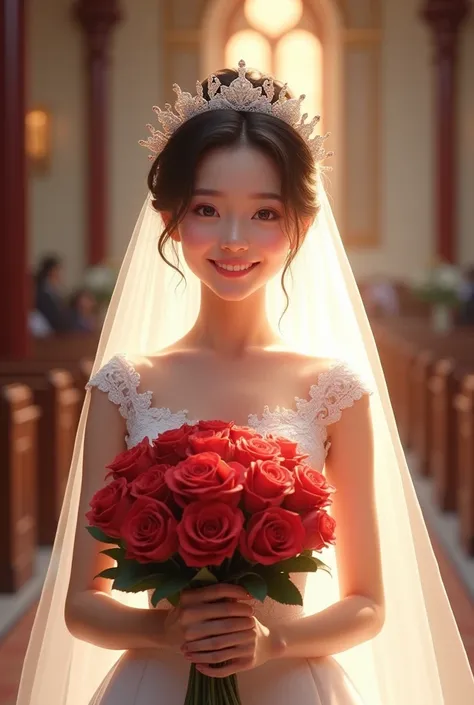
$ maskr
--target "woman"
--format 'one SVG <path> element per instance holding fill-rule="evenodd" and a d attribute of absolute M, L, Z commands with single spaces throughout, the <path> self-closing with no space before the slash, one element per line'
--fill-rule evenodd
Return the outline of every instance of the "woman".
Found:
<path fill-rule="evenodd" d="M 81 426 L 54 556 L 25 664 L 18 704 L 79 705 L 183 705 L 190 662 L 215 675 L 210 663 L 222 662 L 219 674 L 237 673 L 243 705 L 416 705 L 468 705 L 474 696 L 471 673 L 438 573 L 401 450 L 370 330 L 321 184 L 322 138 L 311 138 L 312 128 L 299 123 L 300 101 L 287 99 L 279 85 L 247 71 L 242 61 L 238 72 L 225 70 L 201 85 L 195 98 L 178 90 L 177 114 L 157 112 L 165 132 L 153 131 L 147 144 L 156 156 L 149 177 L 150 201 L 145 204 L 124 263 L 105 326 Z M 93 577 L 109 564 L 84 529 L 88 501 L 103 482 L 103 468 L 121 448 L 198 418 L 220 418 L 292 438 L 337 488 L 333 507 L 338 530 L 336 551 L 323 556 L 333 566 L 334 578 L 316 574 L 306 580 L 303 610 L 266 601 L 257 607 L 239 587 L 217 586 L 185 594 L 178 609 L 164 603 L 150 611 L 144 594 L 132 605 L 120 595 L 111 595 L 108 581 Z M 185 273 L 186 286 L 176 286 L 175 269 Z M 152 257 L 157 237 L 160 259 Z M 168 245 L 182 256 L 175 261 Z"/>
<path fill-rule="evenodd" d="M 47 256 L 41 262 L 36 277 L 36 310 L 40 312 L 53 331 L 57 333 L 67 331 L 70 327 L 70 322 L 67 308 L 63 299 L 61 291 L 62 269 L 62 262 L 57 256 Z"/>

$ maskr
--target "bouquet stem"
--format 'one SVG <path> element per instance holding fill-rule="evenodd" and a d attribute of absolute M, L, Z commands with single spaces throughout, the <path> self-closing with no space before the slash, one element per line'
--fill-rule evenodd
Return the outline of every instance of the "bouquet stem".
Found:
<path fill-rule="evenodd" d="M 241 705 L 241 702 L 238 691 L 237 678 L 235 674 L 224 678 L 216 678 L 210 677 L 201 673 L 196 669 L 195 664 L 191 664 L 187 691 L 184 705 Z"/>

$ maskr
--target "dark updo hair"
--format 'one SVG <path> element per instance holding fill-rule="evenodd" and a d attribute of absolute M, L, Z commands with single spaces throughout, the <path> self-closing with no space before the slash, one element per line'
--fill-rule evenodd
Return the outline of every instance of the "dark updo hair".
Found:
<path fill-rule="evenodd" d="M 148 186 L 153 198 L 152 203 L 157 212 L 170 212 L 170 219 L 159 240 L 158 251 L 163 260 L 181 274 L 180 270 L 166 257 L 165 248 L 171 236 L 186 214 L 194 191 L 196 171 L 203 157 L 213 150 L 239 144 L 244 144 L 256 147 L 273 160 L 281 176 L 282 194 L 287 230 L 291 233 L 290 248 L 282 275 L 282 286 L 288 303 L 284 278 L 304 239 L 305 231 L 304 224 L 313 221 L 320 209 L 316 197 L 316 171 L 312 155 L 306 143 L 291 126 L 270 114 L 219 109 L 201 113 L 181 125 L 154 161 L 148 176 Z M 216 73 L 222 85 L 228 86 L 238 76 L 238 71 L 225 69 Z M 246 77 L 254 87 L 262 87 L 265 77 L 257 71 L 248 71 Z M 275 95 L 272 102 L 277 101 L 283 84 L 274 80 Z M 204 97 L 209 100 L 208 83 L 207 79 L 202 83 Z"/>

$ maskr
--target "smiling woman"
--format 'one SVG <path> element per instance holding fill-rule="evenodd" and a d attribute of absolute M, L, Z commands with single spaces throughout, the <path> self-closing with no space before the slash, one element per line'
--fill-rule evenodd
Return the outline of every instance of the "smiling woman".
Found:
<path fill-rule="evenodd" d="M 162 214 L 166 227 L 159 240 L 159 255 L 177 269 L 177 261 L 170 263 L 165 252 L 168 241 L 181 242 L 183 254 L 189 267 L 218 295 L 231 300 L 246 298 L 282 269 L 282 287 L 285 292 L 285 276 L 304 239 L 305 233 L 317 214 L 314 164 L 307 144 L 288 124 L 258 112 L 238 112 L 231 110 L 217 110 L 209 114 L 198 115 L 180 127 L 154 162 L 148 180 L 154 208 Z M 236 71 L 226 70 L 216 74 L 223 85 L 229 85 L 238 75 Z M 257 71 L 247 75 L 254 87 L 262 87 L 264 78 Z M 275 82 L 274 102 L 278 100 L 281 86 Z M 239 267 L 239 274 L 229 274 L 229 266 Z M 204 97 L 208 96 L 208 84 L 203 82 Z M 181 166 L 185 161 L 190 168 L 184 174 Z M 240 271 L 241 265 L 254 265 L 247 269 Z"/>

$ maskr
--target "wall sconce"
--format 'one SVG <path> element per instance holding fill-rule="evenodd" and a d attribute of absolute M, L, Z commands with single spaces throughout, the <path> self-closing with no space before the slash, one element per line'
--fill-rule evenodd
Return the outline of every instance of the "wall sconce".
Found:
<path fill-rule="evenodd" d="M 51 152 L 51 114 L 47 111 L 39 108 L 30 110 L 26 113 L 25 129 L 26 153 L 29 164 L 35 172 L 44 173 L 48 170 L 50 164 Z"/>

